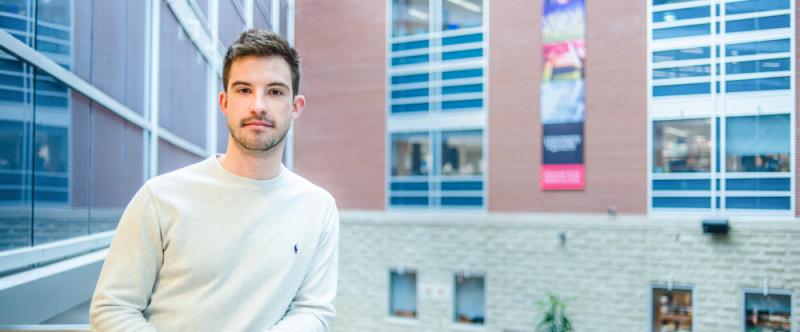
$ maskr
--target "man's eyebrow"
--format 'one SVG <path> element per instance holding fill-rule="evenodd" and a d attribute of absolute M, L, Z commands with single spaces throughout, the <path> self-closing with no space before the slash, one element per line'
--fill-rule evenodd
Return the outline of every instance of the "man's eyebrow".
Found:
<path fill-rule="evenodd" d="M 282 82 L 272 82 L 267 85 L 269 87 L 277 86 L 282 87 L 288 89 L 290 89 L 290 87 L 286 84 Z"/>
<path fill-rule="evenodd" d="M 234 81 L 231 85 L 232 87 L 238 85 L 242 85 L 251 86 L 252 84 L 248 82 L 244 81 Z"/>

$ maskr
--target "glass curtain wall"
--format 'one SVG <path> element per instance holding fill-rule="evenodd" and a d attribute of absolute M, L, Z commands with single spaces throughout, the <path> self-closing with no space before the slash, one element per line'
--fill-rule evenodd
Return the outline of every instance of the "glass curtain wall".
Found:
<path fill-rule="evenodd" d="M 387 38 L 390 56 L 388 60 L 389 92 L 387 103 L 387 112 L 389 119 L 389 193 L 388 202 L 390 207 L 455 207 L 482 208 L 484 204 L 484 158 L 483 131 L 486 115 L 485 101 L 484 14 L 484 0 L 391 0 L 391 35 Z M 469 119 L 461 122 L 451 120 L 459 117 Z"/>
<path fill-rule="evenodd" d="M 152 55 L 148 33 L 150 2 L 113 0 L 0 0 L 0 29 L 119 103 L 122 110 L 108 108 L 94 99 L 75 90 L 73 78 L 64 82 L 20 59 L 8 45 L 0 45 L 0 251 L 38 245 L 114 229 L 125 206 L 147 178 L 149 159 L 156 158 L 159 175 L 203 159 L 210 130 L 217 130 L 219 151 L 224 151 L 227 134 L 224 117 L 218 118 L 217 128 L 207 128 L 207 110 L 216 108 L 216 94 L 209 95 L 206 81 L 212 77 L 221 90 L 220 75 L 208 75 L 214 67 L 179 22 L 176 12 L 164 1 L 154 1 L 161 8 L 158 19 L 159 67 L 153 79 L 158 80 L 158 109 L 160 133 L 157 156 L 149 148 L 151 128 L 147 124 L 154 110 L 148 109 L 148 92 L 151 88 L 149 60 Z M 191 0 L 191 13 L 210 31 L 210 17 L 217 14 L 221 22 L 240 22 L 236 24 L 219 24 L 220 49 L 232 42 L 245 27 L 245 1 L 219 0 L 219 8 L 211 8 L 208 0 Z M 256 0 L 253 4 L 254 26 L 261 28 L 272 28 L 271 0 Z M 287 19 L 291 8 L 286 4 Z"/>
<path fill-rule="evenodd" d="M 794 152 L 792 147 L 795 95 L 793 63 L 797 60 L 791 49 L 795 39 L 791 0 L 698 0 L 686 1 L 652 0 L 650 5 L 649 80 L 649 100 L 651 159 L 650 208 L 655 212 L 779 215 L 791 216 L 794 210 L 793 191 Z"/>

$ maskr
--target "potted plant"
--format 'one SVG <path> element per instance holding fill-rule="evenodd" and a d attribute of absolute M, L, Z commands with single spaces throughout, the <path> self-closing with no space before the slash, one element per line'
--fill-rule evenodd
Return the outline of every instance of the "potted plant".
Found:
<path fill-rule="evenodd" d="M 537 332 L 574 332 L 571 320 L 567 315 L 565 311 L 565 304 L 556 296 L 552 294 L 548 296 L 546 301 L 540 303 L 540 305 L 544 311 L 544 316 L 537 326 Z"/>

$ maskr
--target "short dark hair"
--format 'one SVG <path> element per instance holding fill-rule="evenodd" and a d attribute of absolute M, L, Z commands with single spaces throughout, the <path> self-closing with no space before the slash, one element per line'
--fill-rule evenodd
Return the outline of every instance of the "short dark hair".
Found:
<path fill-rule="evenodd" d="M 293 95 L 297 95 L 299 91 L 300 73 L 300 60 L 297 51 L 283 38 L 273 32 L 260 29 L 251 29 L 242 33 L 238 39 L 229 47 L 224 58 L 223 69 L 223 78 L 224 90 L 227 91 L 230 70 L 233 63 L 237 60 L 245 57 L 254 56 L 279 56 L 285 60 L 290 66 L 292 78 L 292 90 Z"/>

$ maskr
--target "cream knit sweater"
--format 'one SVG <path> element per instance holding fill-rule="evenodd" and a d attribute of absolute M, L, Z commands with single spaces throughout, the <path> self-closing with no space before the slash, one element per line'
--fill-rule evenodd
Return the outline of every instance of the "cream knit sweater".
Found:
<path fill-rule="evenodd" d="M 339 221 L 335 202 L 330 194 L 285 168 L 272 180 L 254 180 L 237 176 L 225 170 L 215 156 L 204 161 L 149 180 L 137 193 L 124 212 L 101 273 L 90 308 L 92 331 L 327 331 L 335 312 L 333 303 L 336 292 Z"/>

